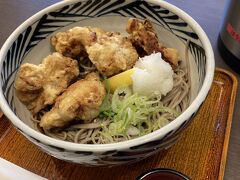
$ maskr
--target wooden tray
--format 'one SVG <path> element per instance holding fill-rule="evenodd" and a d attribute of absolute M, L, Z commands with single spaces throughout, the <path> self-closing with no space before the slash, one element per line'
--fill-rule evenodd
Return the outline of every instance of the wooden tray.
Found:
<path fill-rule="evenodd" d="M 135 164 L 110 168 L 88 167 L 84 167 L 59 160 L 49 156 L 38 149 L 38 147 L 31 143 L 13 128 L 10 122 L 5 118 L 0 119 L 0 156 L 20 166 L 46 178 L 55 180 L 68 179 L 120 179 L 125 180 L 134 179 L 145 171 L 155 168 L 162 167 L 174 169 L 183 173 L 195 180 L 211 179 L 223 179 L 230 133 L 232 117 L 237 86 L 237 79 L 230 73 L 221 69 L 217 69 L 215 75 L 214 82 L 210 92 L 207 98 L 193 122 L 185 131 L 178 143 L 168 150 L 162 152 Z"/>

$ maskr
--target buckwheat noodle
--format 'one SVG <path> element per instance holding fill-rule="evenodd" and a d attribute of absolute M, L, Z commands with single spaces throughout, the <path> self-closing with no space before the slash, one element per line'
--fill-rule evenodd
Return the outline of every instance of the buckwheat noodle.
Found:
<path fill-rule="evenodd" d="M 50 106 L 49 109 L 45 109 L 41 111 L 36 115 L 32 117 L 33 120 L 37 126 L 39 130 L 49 136 L 54 138 L 77 143 L 84 144 L 102 144 L 109 143 L 118 142 L 134 138 L 137 136 L 120 136 L 109 139 L 106 134 L 103 134 L 102 127 L 108 127 L 113 120 L 109 118 L 100 119 L 99 117 L 95 118 L 92 122 L 88 122 L 70 125 L 69 127 L 63 130 L 51 131 L 40 128 L 39 124 L 42 116 L 48 111 L 50 110 Z M 190 70 L 189 66 L 189 62 L 185 62 L 187 63 L 184 67 L 182 63 L 174 70 L 174 87 L 166 96 L 161 99 L 161 103 L 165 106 L 175 110 L 180 113 L 184 111 L 188 106 L 190 102 L 190 85 L 189 74 Z M 84 78 L 87 74 L 97 70 L 94 66 L 89 60 L 85 59 L 81 59 L 79 62 L 80 72 L 80 78 Z M 175 119 L 175 118 L 172 114 L 168 112 L 160 113 L 150 114 L 148 117 L 149 121 L 155 121 L 160 118 L 166 118 L 169 122 Z M 186 50 L 185 55 L 186 53 L 186 61 L 188 61 L 188 51 Z M 162 126 L 167 125 L 163 123 Z"/>

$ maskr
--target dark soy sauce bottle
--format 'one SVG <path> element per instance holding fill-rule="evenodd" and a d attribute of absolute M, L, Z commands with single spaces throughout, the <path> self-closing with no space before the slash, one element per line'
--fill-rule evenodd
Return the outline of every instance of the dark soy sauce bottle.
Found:
<path fill-rule="evenodd" d="M 218 40 L 218 45 L 219 51 L 225 62 L 235 71 L 240 74 L 240 0 L 230 0 L 227 7 L 225 16 Z"/>

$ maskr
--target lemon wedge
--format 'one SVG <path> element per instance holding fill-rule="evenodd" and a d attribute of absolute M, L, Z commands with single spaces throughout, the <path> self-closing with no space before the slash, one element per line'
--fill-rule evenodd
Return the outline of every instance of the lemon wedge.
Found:
<path fill-rule="evenodd" d="M 134 68 L 128 70 L 118 74 L 109 78 L 108 79 L 110 90 L 112 92 L 113 92 L 119 87 L 132 85 L 133 82 L 132 79 L 131 75 L 134 73 Z"/>

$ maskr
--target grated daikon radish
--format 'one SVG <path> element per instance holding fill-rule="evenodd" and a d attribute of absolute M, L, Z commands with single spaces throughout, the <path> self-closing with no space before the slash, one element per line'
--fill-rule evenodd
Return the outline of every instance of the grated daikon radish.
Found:
<path fill-rule="evenodd" d="M 172 90 L 173 86 L 173 70 L 170 64 L 164 61 L 161 56 L 161 53 L 154 53 L 152 54 L 139 59 L 135 65 L 135 69 L 133 75 L 132 74 L 133 86 L 133 92 L 136 93 L 147 96 L 151 95 L 153 93 L 159 94 L 165 96 L 168 92 Z"/>

